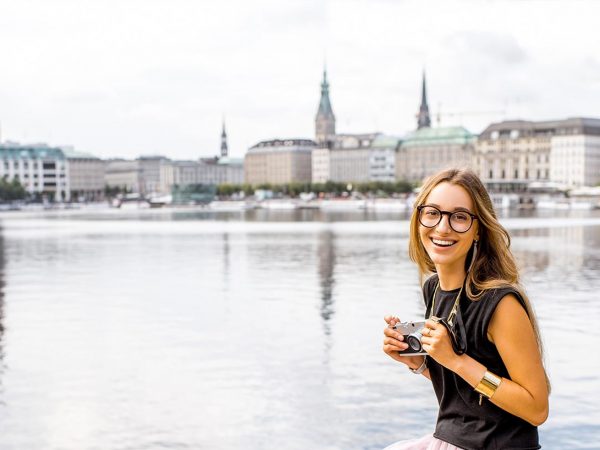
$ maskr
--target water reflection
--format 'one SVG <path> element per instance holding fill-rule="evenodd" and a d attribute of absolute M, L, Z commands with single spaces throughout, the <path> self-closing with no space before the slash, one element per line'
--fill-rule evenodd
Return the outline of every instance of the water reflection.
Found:
<path fill-rule="evenodd" d="M 333 232 L 329 230 L 319 233 L 317 253 L 318 255 L 318 267 L 320 291 L 321 302 L 320 313 L 323 320 L 324 333 L 328 337 L 331 333 L 331 319 L 335 312 L 334 299 L 333 293 L 335 282 L 334 274 L 335 266 L 335 241 Z"/>
<path fill-rule="evenodd" d="M 581 277 L 597 277 L 597 270 L 600 265 L 600 234 L 597 227 L 590 227 L 579 226 L 575 227 L 564 227 L 533 230 L 515 230 L 511 232 L 513 244 L 513 250 L 526 280 L 537 281 L 543 278 L 547 278 L 549 282 L 563 288 L 577 289 Z"/>

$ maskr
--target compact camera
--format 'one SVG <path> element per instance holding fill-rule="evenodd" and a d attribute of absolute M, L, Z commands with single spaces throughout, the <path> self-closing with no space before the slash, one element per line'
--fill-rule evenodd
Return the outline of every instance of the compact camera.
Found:
<path fill-rule="evenodd" d="M 404 356 L 417 355 L 426 355 L 425 351 L 422 347 L 421 339 L 422 335 L 421 331 L 425 325 L 425 321 L 420 321 L 416 322 L 400 322 L 395 325 L 394 329 L 404 336 L 404 342 L 408 344 L 408 348 L 397 353 Z"/>

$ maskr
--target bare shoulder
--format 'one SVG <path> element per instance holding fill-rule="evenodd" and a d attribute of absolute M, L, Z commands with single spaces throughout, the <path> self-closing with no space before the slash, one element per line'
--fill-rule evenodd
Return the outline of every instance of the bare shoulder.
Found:
<path fill-rule="evenodd" d="M 495 309 L 488 327 L 487 337 L 491 342 L 495 342 L 497 336 L 521 336 L 524 334 L 531 334 L 533 330 L 531 322 L 524 307 L 514 294 L 510 293 L 502 298 Z"/>

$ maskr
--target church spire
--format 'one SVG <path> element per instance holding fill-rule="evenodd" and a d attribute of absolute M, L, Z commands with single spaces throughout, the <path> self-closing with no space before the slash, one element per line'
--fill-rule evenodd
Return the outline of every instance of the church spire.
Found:
<path fill-rule="evenodd" d="M 429 110 L 427 102 L 426 86 L 426 82 L 425 71 L 423 71 L 422 86 L 422 91 L 421 104 L 419 109 L 418 118 L 418 129 L 426 127 L 430 127 L 431 123 L 430 119 Z"/>
<path fill-rule="evenodd" d="M 227 136 L 225 126 L 225 119 L 223 119 L 222 127 L 221 140 L 221 149 L 220 153 L 222 158 L 226 158 L 228 155 L 228 151 Z"/>
<path fill-rule="evenodd" d="M 327 80 L 327 72 L 325 68 L 323 75 L 323 80 L 321 84 L 321 95 L 318 110 L 315 121 L 315 129 L 316 141 L 320 144 L 333 142 L 335 135 L 335 117 L 332 108 L 329 96 L 329 84 Z"/>

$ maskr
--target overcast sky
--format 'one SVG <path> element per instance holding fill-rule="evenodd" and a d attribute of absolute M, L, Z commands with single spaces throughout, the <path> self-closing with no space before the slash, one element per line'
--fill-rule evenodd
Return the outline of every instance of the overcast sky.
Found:
<path fill-rule="evenodd" d="M 326 60 L 338 132 L 381 132 L 401 136 L 415 128 L 423 67 L 427 73 L 429 102 L 434 125 L 441 110 L 441 126 L 462 124 L 477 134 L 490 122 L 513 117 L 536 120 L 577 116 L 600 117 L 600 1 L 501 1 L 301 0 L 229 1 L 169 0 L 0 0 L 0 119 L 2 140 L 68 145 L 101 157 L 136 157 L 142 154 L 161 154 L 178 160 L 218 154 L 222 119 L 226 120 L 231 156 L 242 157 L 248 147 L 268 138 L 313 137 L 323 67 Z"/>

